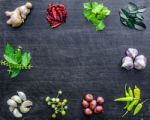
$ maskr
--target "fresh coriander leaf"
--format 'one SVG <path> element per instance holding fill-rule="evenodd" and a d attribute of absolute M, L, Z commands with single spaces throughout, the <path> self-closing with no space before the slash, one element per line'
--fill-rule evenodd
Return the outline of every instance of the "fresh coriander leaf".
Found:
<path fill-rule="evenodd" d="M 90 10 L 91 9 L 92 9 L 91 3 L 89 2 L 85 3 L 83 3 L 84 9 Z"/>
<path fill-rule="evenodd" d="M 30 62 L 31 58 L 30 53 L 26 53 L 26 51 L 22 56 L 22 63 L 21 63 L 25 68 Z"/>
<path fill-rule="evenodd" d="M 98 6 L 100 4 L 97 2 L 92 2 L 92 8 L 94 8 Z"/>
<path fill-rule="evenodd" d="M 17 63 L 13 58 L 8 56 L 5 54 L 4 53 L 4 57 L 7 62 L 12 64 L 16 65 Z"/>
<path fill-rule="evenodd" d="M 5 54 L 8 56 L 12 56 L 14 54 L 14 50 L 12 46 L 9 44 L 8 43 L 5 47 Z"/>
<path fill-rule="evenodd" d="M 97 24 L 96 29 L 97 31 L 102 30 L 105 28 L 105 25 L 103 21 L 99 21 L 99 24 Z"/>
<path fill-rule="evenodd" d="M 106 7 L 104 6 L 102 10 L 102 14 L 104 14 L 106 16 L 110 15 L 111 11 Z"/>
<path fill-rule="evenodd" d="M 13 78 L 19 75 L 21 71 L 22 70 L 16 69 L 12 69 L 10 73 L 11 77 L 12 78 Z"/>

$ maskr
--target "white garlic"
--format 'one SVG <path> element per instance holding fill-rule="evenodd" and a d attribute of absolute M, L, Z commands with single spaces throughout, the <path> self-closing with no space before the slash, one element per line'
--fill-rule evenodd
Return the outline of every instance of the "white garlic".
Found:
<path fill-rule="evenodd" d="M 17 92 L 20 98 L 24 101 L 28 100 L 27 99 L 27 98 L 24 92 L 19 91 Z"/>
<path fill-rule="evenodd" d="M 13 100 L 11 99 L 10 98 L 7 102 L 8 105 L 13 107 L 17 107 L 17 103 Z"/>
<path fill-rule="evenodd" d="M 147 59 L 144 55 L 140 55 L 135 58 L 134 67 L 138 70 L 146 69 L 145 68 L 147 63 Z"/>
<path fill-rule="evenodd" d="M 31 101 L 27 100 L 28 101 L 24 101 L 21 105 L 23 107 L 29 107 L 33 105 L 33 103 Z"/>
<path fill-rule="evenodd" d="M 23 117 L 22 116 L 22 115 L 16 107 L 13 112 L 14 117 L 19 118 Z"/>
<path fill-rule="evenodd" d="M 20 106 L 20 110 L 22 113 L 26 113 L 30 111 L 31 108 L 27 108 L 27 107 Z"/>
<path fill-rule="evenodd" d="M 135 58 L 138 54 L 138 50 L 134 48 L 128 48 L 126 52 L 127 56 L 132 57 L 130 58 Z"/>
<path fill-rule="evenodd" d="M 11 99 L 20 104 L 22 102 L 21 98 L 17 95 L 15 95 L 11 97 Z"/>
<path fill-rule="evenodd" d="M 13 112 L 15 108 L 11 106 L 9 108 L 10 113 L 11 112 Z"/>
<path fill-rule="evenodd" d="M 134 65 L 133 64 L 133 59 L 131 57 L 127 56 L 123 58 L 122 61 L 122 66 L 120 66 L 126 69 L 129 70 L 133 69 Z"/>

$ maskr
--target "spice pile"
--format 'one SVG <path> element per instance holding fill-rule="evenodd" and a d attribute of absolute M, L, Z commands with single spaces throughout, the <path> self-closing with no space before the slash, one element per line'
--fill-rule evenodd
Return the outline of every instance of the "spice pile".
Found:
<path fill-rule="evenodd" d="M 63 99 L 62 102 L 59 97 L 61 94 L 62 96 L 62 91 L 60 91 L 62 90 L 58 91 L 58 93 L 56 97 L 57 98 L 52 98 L 48 96 L 45 98 L 45 100 L 50 107 L 54 110 L 54 113 L 52 114 L 52 118 L 56 119 L 54 118 L 56 118 L 58 114 L 62 114 L 60 115 L 65 116 L 66 115 L 66 111 L 68 108 L 67 103 L 68 105 L 68 100 L 67 99 Z"/>
<path fill-rule="evenodd" d="M 96 114 L 101 113 L 105 110 L 103 108 L 104 98 L 102 97 L 97 97 L 97 98 L 95 101 L 93 95 L 91 94 L 86 94 L 82 102 L 82 106 L 84 110 L 84 114 L 88 116 L 90 116 L 94 114 L 95 113 Z"/>
<path fill-rule="evenodd" d="M 144 102 L 148 101 L 146 100 L 142 102 L 141 101 L 141 92 L 139 88 L 135 85 L 134 90 L 131 90 L 133 89 L 129 86 L 127 90 L 127 85 L 125 85 L 125 97 L 118 98 L 113 101 L 120 102 L 125 102 L 126 104 L 124 108 L 125 110 L 126 108 L 126 111 L 124 115 L 121 117 L 124 117 L 128 112 L 132 112 L 133 115 L 137 115 L 141 110 Z"/>
<path fill-rule="evenodd" d="M 138 50 L 134 48 L 128 48 L 126 52 L 126 54 L 127 56 L 122 59 L 122 63 L 121 67 L 126 68 L 124 69 L 130 70 L 134 68 L 138 70 L 142 70 L 145 69 L 145 68 L 147 64 L 147 58 L 143 55 L 138 55 Z"/>
<path fill-rule="evenodd" d="M 62 4 L 56 4 L 52 5 L 54 4 L 49 4 L 48 7 L 47 11 L 47 15 L 46 18 L 52 28 L 55 28 L 59 26 L 63 23 L 66 22 L 67 12 L 66 7 Z"/>

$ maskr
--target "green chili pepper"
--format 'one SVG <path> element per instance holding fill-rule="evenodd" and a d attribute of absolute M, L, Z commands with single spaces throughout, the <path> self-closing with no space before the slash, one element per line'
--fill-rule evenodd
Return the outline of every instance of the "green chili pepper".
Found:
<path fill-rule="evenodd" d="M 134 88 L 134 97 L 137 98 L 137 100 L 134 100 L 137 101 L 135 102 L 135 105 L 137 105 L 141 97 L 140 89 L 135 85 L 135 88 Z M 139 99 L 139 100 L 138 99 Z"/>
<path fill-rule="evenodd" d="M 129 100 L 129 102 L 134 100 L 134 98 L 132 97 L 120 97 L 122 98 L 118 98 L 113 101 L 122 102 L 128 102 Z"/>
<path fill-rule="evenodd" d="M 128 111 L 131 111 L 135 105 L 136 101 L 134 99 L 129 105 L 127 108 Z"/>
<path fill-rule="evenodd" d="M 128 96 L 133 97 L 133 92 L 131 88 L 131 87 L 128 88 L 129 94 L 130 95 Z"/>
<path fill-rule="evenodd" d="M 143 105 L 147 100 L 148 102 L 148 99 L 138 104 L 135 109 L 133 114 L 134 116 L 138 114 L 141 110 L 143 106 Z"/>
<path fill-rule="evenodd" d="M 125 95 L 126 97 L 130 97 L 128 92 L 127 89 L 127 84 L 125 84 Z M 125 109 L 129 106 L 130 102 L 128 101 L 125 106 L 124 109 Z"/>

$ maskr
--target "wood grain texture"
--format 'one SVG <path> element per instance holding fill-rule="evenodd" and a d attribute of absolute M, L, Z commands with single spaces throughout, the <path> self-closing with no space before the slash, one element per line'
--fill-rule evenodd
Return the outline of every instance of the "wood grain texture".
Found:
<path fill-rule="evenodd" d="M 34 105 L 30 112 L 24 116 L 21 120 L 49 120 L 51 111 L 50 110 L 44 101 L 46 95 L 55 96 L 56 92 L 60 89 L 64 92 L 64 96 L 69 99 L 69 110 L 67 116 L 58 118 L 58 120 L 122 120 L 121 115 L 125 112 L 122 111 L 123 105 L 113 102 L 113 99 L 122 95 L 125 83 L 127 83 L 132 86 L 136 84 L 142 89 L 142 98 L 145 99 L 150 97 L 149 90 L 150 92 L 150 46 L 150 4 L 150 0 L 131 0 L 138 4 L 147 6 L 147 10 L 145 13 L 145 22 L 148 28 L 144 31 L 138 31 L 129 29 L 125 27 L 120 23 L 119 18 L 118 11 L 120 7 L 124 7 L 130 1 L 126 0 L 105 0 L 101 1 L 112 10 L 111 15 L 105 21 L 107 28 L 101 32 L 96 32 L 93 26 L 86 20 L 82 14 L 83 9 L 82 4 L 85 0 L 29 0 L 33 3 L 34 7 L 26 22 L 25 22 L 21 28 L 14 29 L 6 25 L 7 17 L 3 14 L 7 10 L 12 10 L 16 7 L 25 3 L 25 0 L 0 0 L 0 58 L 2 59 L 4 45 L 8 42 L 16 46 L 21 45 L 25 51 L 30 51 L 32 55 L 32 65 L 35 67 L 31 70 L 22 72 L 19 77 L 12 80 L 9 77 L 7 71 L 4 67 L 0 66 L 0 120 L 16 120 L 9 111 L 6 102 L 7 99 L 13 95 L 19 90 L 23 91 L 27 94 L 28 98 L 34 102 Z M 143 54 L 148 58 L 148 65 L 146 69 L 142 71 L 137 71 L 133 70 L 128 72 L 123 70 L 120 68 L 121 58 L 125 55 L 124 52 L 129 47 L 135 47 Z M 88 118 L 83 115 L 81 107 L 81 100 L 83 95 L 88 92 L 92 93 L 96 96 L 102 96 L 106 99 L 105 106 L 105 112 L 102 114 Z M 47 6 L 50 2 L 57 3 L 62 3 L 67 6 L 68 14 L 67 23 L 56 29 L 51 29 L 45 19 Z M 124 120 L 150 120 L 150 103 L 146 102 L 142 111 L 137 117 L 133 117 L 129 114 Z"/>

